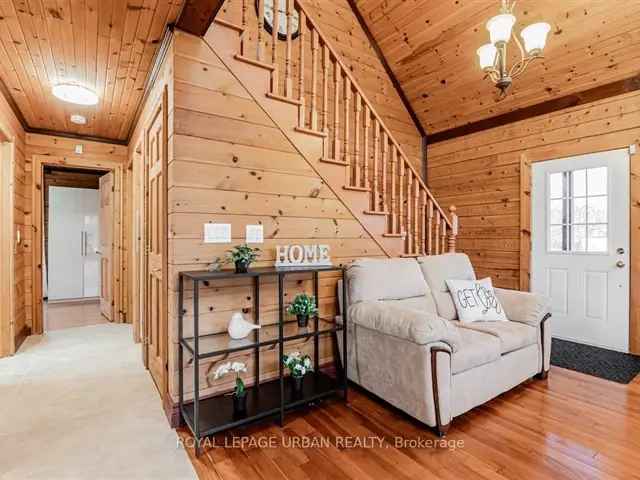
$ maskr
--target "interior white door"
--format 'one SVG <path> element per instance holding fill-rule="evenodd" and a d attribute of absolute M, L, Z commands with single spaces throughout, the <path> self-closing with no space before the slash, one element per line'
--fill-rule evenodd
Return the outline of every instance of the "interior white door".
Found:
<path fill-rule="evenodd" d="M 551 298 L 552 336 L 625 352 L 629 350 L 629 247 L 630 183 L 628 150 L 624 149 L 535 163 L 532 168 L 532 262 L 531 279 L 532 291 L 544 294 Z"/>

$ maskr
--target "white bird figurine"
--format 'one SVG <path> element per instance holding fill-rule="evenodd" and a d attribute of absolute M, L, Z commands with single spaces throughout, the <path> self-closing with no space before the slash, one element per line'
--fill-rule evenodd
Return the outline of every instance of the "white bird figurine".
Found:
<path fill-rule="evenodd" d="M 232 315 L 231 321 L 228 326 L 228 333 L 232 339 L 242 339 L 246 337 L 255 329 L 261 328 L 261 326 L 250 322 L 246 321 L 241 313 L 237 312 Z"/>

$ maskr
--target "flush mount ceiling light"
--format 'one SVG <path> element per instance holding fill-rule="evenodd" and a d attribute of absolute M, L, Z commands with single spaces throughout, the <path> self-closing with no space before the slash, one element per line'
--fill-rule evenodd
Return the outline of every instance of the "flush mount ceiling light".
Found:
<path fill-rule="evenodd" d="M 70 116 L 70 121 L 75 124 L 80 125 L 86 125 L 87 121 L 86 117 L 82 115 L 76 114 L 74 114 Z"/>
<path fill-rule="evenodd" d="M 83 86 L 70 84 L 59 84 L 52 87 L 52 94 L 61 100 L 71 103 L 82 105 L 94 105 L 98 103 L 98 97 L 95 92 Z"/>
<path fill-rule="evenodd" d="M 542 57 L 542 51 L 546 43 L 547 34 L 550 30 L 550 24 L 543 22 L 532 24 L 523 29 L 520 34 L 524 42 L 524 48 L 517 36 L 512 34 L 512 29 L 516 21 L 513 11 L 515 4 L 507 0 L 501 0 L 500 14 L 492 18 L 487 22 L 486 27 L 490 35 L 490 43 L 483 45 L 477 50 L 480 66 L 487 76 L 492 80 L 503 96 L 512 83 L 512 80 L 522 73 L 532 61 Z M 507 67 L 507 45 L 512 37 L 515 41 L 520 51 L 520 60 L 510 68 Z"/>

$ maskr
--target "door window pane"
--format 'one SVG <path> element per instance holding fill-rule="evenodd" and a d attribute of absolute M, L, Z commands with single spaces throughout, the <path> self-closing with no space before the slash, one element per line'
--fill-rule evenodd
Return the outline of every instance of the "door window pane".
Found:
<path fill-rule="evenodd" d="M 565 211 L 564 206 L 565 200 L 561 199 L 551 200 L 550 215 L 550 222 L 552 225 L 563 224 Z"/>
<path fill-rule="evenodd" d="M 549 186 L 550 198 L 553 199 L 562 198 L 564 195 L 564 172 L 554 173 L 549 175 Z"/>
<path fill-rule="evenodd" d="M 574 197 L 581 197 L 586 196 L 586 170 L 577 170 L 575 171 L 569 172 L 572 177 L 572 190 L 571 195 Z"/>
<path fill-rule="evenodd" d="M 607 252 L 607 227 L 606 223 L 601 225 L 588 225 L 588 252 Z"/>
<path fill-rule="evenodd" d="M 588 223 L 607 223 L 607 196 L 600 196 L 598 197 L 588 197 L 588 206 L 587 215 Z"/>
<path fill-rule="evenodd" d="M 587 251 L 586 225 L 572 225 L 572 235 L 571 250 L 577 252 L 583 252 Z"/>
<path fill-rule="evenodd" d="M 553 173 L 549 175 L 548 222 L 548 251 L 583 252 L 603 253 L 608 251 L 608 195 L 607 167 L 597 167 L 595 168 Z"/>
<path fill-rule="evenodd" d="M 587 223 L 587 198 L 574 198 L 572 202 L 573 204 L 573 216 L 571 220 L 574 223 Z"/>
<path fill-rule="evenodd" d="M 598 168 L 592 168 L 587 170 L 587 176 L 588 182 L 587 191 L 589 196 L 602 195 L 607 195 L 607 167 L 600 167 Z"/>
<path fill-rule="evenodd" d="M 550 238 L 549 247 L 550 251 L 564 251 L 563 239 L 564 231 L 565 227 L 561 225 L 555 225 L 550 227 Z"/>

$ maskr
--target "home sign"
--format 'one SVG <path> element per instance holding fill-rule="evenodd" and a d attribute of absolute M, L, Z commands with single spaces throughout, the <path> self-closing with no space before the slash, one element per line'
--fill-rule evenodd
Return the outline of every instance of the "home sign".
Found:
<path fill-rule="evenodd" d="M 332 266 L 329 254 L 329 245 L 286 245 L 282 246 L 278 245 L 276 248 L 276 260 L 275 267 L 314 266 Z"/>

